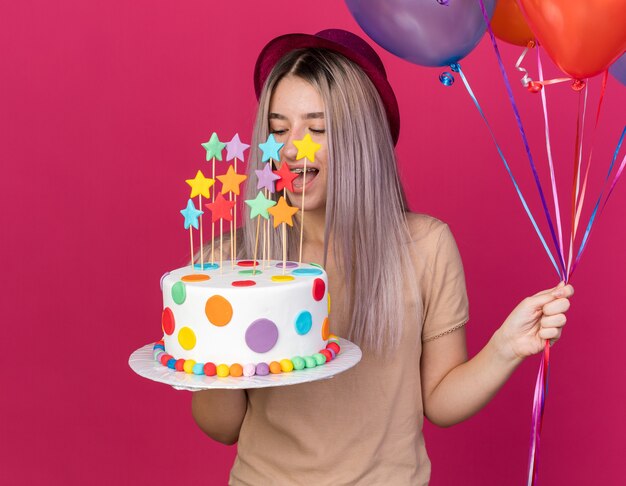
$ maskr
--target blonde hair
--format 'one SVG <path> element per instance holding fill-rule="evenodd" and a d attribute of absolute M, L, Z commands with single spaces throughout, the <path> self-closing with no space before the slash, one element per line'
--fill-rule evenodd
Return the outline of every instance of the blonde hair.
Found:
<path fill-rule="evenodd" d="M 332 249 L 337 264 L 345 279 L 347 292 L 346 298 L 351 324 L 348 338 L 363 347 L 379 353 L 396 347 L 401 334 L 406 291 L 416 291 L 415 285 L 408 285 L 404 277 L 412 275 L 407 245 L 410 238 L 406 221 L 404 195 L 398 177 L 394 147 L 383 103 L 375 87 L 365 73 L 353 62 L 333 51 L 309 48 L 290 52 L 280 60 L 269 75 L 259 100 L 259 107 L 253 133 L 253 148 L 266 140 L 269 133 L 268 113 L 272 94 L 280 80 L 289 75 L 300 77 L 318 90 L 324 102 L 328 151 L 328 183 L 324 243 L 324 266 L 328 255 L 329 236 L 332 235 Z M 254 253 L 255 225 L 247 223 L 244 227 L 241 254 L 249 257 Z M 296 224 L 289 231 L 288 254 L 292 260 L 298 255 L 299 229 Z M 282 239 L 278 228 L 270 234 L 273 255 L 282 255 Z M 249 174 L 263 166 L 257 152 L 253 151 L 249 163 Z M 246 200 L 256 196 L 256 184 L 247 184 Z"/>

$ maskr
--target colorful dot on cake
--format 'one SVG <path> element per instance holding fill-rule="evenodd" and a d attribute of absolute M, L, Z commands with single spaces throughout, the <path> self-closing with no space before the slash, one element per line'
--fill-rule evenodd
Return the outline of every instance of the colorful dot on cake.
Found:
<path fill-rule="evenodd" d="M 250 324 L 245 333 L 245 340 L 248 347 L 253 351 L 257 353 L 264 353 L 272 349 L 278 340 L 278 329 L 275 323 L 268 319 L 262 318 L 256 320 Z"/>
<path fill-rule="evenodd" d="M 168 354 L 164 354 L 160 359 L 161 364 L 165 366 L 168 366 L 169 359 L 170 360 L 174 358 L 172 356 Z"/>
<path fill-rule="evenodd" d="M 175 358 L 171 357 L 170 358 L 167 362 L 167 367 L 171 369 L 176 369 L 176 365 L 177 361 Z"/>
<path fill-rule="evenodd" d="M 174 366 L 176 371 L 184 371 L 184 367 L 185 359 L 181 358 L 175 361 L 175 366 Z"/>
<path fill-rule="evenodd" d="M 287 261 L 284 266 L 286 267 L 284 268 L 296 268 L 299 266 L 298 263 L 290 261 Z M 283 267 L 283 262 L 281 262 L 275 265 L 275 266 L 282 269 Z"/>
<path fill-rule="evenodd" d="M 226 325 L 231 321 L 233 314 L 233 308 L 229 301 L 220 295 L 214 295 L 207 300 L 205 307 L 205 312 L 208 319 L 213 325 L 221 327 Z"/>
<path fill-rule="evenodd" d="M 168 335 L 173 335 L 175 328 L 175 321 L 173 313 L 170 308 L 167 307 L 163 309 L 162 316 L 162 328 L 164 332 Z"/>
<path fill-rule="evenodd" d="M 256 262 L 252 260 L 242 260 L 237 262 L 237 266 L 247 267 L 258 266 L 259 266 L 259 262 L 257 260 Z"/>
<path fill-rule="evenodd" d="M 195 263 L 197 264 L 194 264 L 194 269 L 203 270 L 215 270 L 219 268 L 219 264 L 217 263 L 205 263 L 201 266 L 199 263 Z"/>
<path fill-rule="evenodd" d="M 234 281 L 230 284 L 234 287 L 247 287 L 256 285 L 256 282 L 252 280 L 241 280 L 237 281 Z"/>
<path fill-rule="evenodd" d="M 317 363 L 315 359 L 311 356 L 306 356 L 302 359 L 304 359 L 306 368 L 315 368 L 317 365 Z"/>
<path fill-rule="evenodd" d="M 275 374 L 280 374 L 282 371 L 280 363 L 275 361 L 272 361 L 269 366 L 269 369 L 270 373 Z"/>
<path fill-rule="evenodd" d="M 181 277 L 181 280 L 185 282 L 201 282 L 210 280 L 210 276 L 202 274 L 189 274 L 191 275 L 186 275 Z"/>
<path fill-rule="evenodd" d="M 256 372 L 256 367 L 254 364 L 250 363 L 243 366 L 243 376 L 248 377 L 254 376 Z"/>
<path fill-rule="evenodd" d="M 248 269 L 244 270 L 240 270 L 238 273 L 241 275 L 261 275 L 263 272 L 261 270 L 255 269 Z"/>
<path fill-rule="evenodd" d="M 204 375 L 204 366 L 206 366 L 202 363 L 197 363 L 193 365 L 192 373 L 195 375 Z"/>
<path fill-rule="evenodd" d="M 186 373 L 191 374 L 193 373 L 193 369 L 197 361 L 189 359 L 187 361 L 186 359 L 183 365 L 183 369 Z"/>
<path fill-rule="evenodd" d="M 320 279 L 321 278 L 316 278 L 313 283 L 313 288 L 312 290 L 313 294 L 313 298 L 317 301 L 321 301 L 325 294 L 325 288 L 326 288 L 324 280 Z"/>
<path fill-rule="evenodd" d="M 310 263 L 310 265 L 318 268 L 323 270 L 323 266 L 317 263 Z"/>
<path fill-rule="evenodd" d="M 330 326 L 328 318 L 325 318 L 323 322 L 322 328 L 321 333 L 322 331 L 322 340 L 327 341 L 330 335 Z"/>
<path fill-rule="evenodd" d="M 291 361 L 295 370 L 300 370 L 304 369 L 306 365 L 305 362 L 304 358 L 303 358 L 299 356 L 296 356 L 291 359 Z"/>
<path fill-rule="evenodd" d="M 171 291 L 172 297 L 175 303 L 180 305 L 184 303 L 186 298 L 186 289 L 184 283 L 179 281 L 175 283 L 172 287 Z"/>
<path fill-rule="evenodd" d="M 267 363 L 261 362 L 256 365 L 255 373 L 259 376 L 264 376 L 268 375 L 270 371 L 269 366 Z"/>
<path fill-rule="evenodd" d="M 216 369 L 216 373 L 218 377 L 225 377 L 229 376 L 230 371 L 228 366 L 225 364 L 219 364 Z"/>
<path fill-rule="evenodd" d="M 205 376 L 215 376 L 217 372 L 216 365 L 211 362 L 207 362 L 209 363 L 205 363 L 203 368 Z"/>
<path fill-rule="evenodd" d="M 299 268 L 292 271 L 292 275 L 303 276 L 311 276 L 322 275 L 323 271 L 319 269 L 315 268 Z"/>
<path fill-rule="evenodd" d="M 297 334 L 301 335 L 305 335 L 311 330 L 312 324 L 312 314 L 308 311 L 301 311 L 296 318 L 295 327 Z"/>
<path fill-rule="evenodd" d="M 182 348 L 186 350 L 190 350 L 194 348 L 196 344 L 196 337 L 194 332 L 190 328 L 186 327 L 182 327 L 178 334 L 178 341 Z"/>
<path fill-rule="evenodd" d="M 282 359 L 280 362 L 281 371 L 284 372 L 289 372 L 293 371 L 294 367 L 294 366 L 291 360 L 287 359 Z"/>
<path fill-rule="evenodd" d="M 320 353 L 317 353 L 313 355 L 313 358 L 318 366 L 321 365 L 322 365 L 327 361 L 326 356 Z"/>
<path fill-rule="evenodd" d="M 291 281 L 295 279 L 293 276 L 287 275 L 274 275 L 276 276 L 272 276 L 271 279 L 274 282 L 286 282 Z"/>
<path fill-rule="evenodd" d="M 235 363 L 230 366 L 229 371 L 230 376 L 237 377 L 241 377 L 243 374 L 243 368 L 240 364 L 236 363 Z"/>

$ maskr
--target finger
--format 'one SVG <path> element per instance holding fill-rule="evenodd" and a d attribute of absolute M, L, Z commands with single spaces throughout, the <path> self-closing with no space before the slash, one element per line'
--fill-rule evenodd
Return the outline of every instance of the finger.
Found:
<path fill-rule="evenodd" d="M 574 294 L 574 290 L 573 285 L 569 284 L 564 286 L 555 288 L 553 295 L 556 297 L 560 297 L 569 298 L 573 296 Z"/>
<path fill-rule="evenodd" d="M 552 293 L 553 292 L 564 287 L 565 283 L 562 281 L 555 287 L 554 287 L 539 291 L 533 296 L 538 296 Z"/>
<path fill-rule="evenodd" d="M 562 328 L 566 323 L 567 319 L 564 314 L 556 314 L 558 315 L 546 316 L 544 315 L 540 320 L 541 328 Z"/>
<path fill-rule="evenodd" d="M 561 329 L 559 328 L 543 328 L 539 330 L 538 335 L 541 339 L 548 340 L 557 339 L 560 337 L 561 333 Z"/>
<path fill-rule="evenodd" d="M 545 304 L 542 309 L 543 313 L 548 316 L 553 315 L 564 313 L 568 311 L 570 307 L 570 301 L 566 298 L 561 298 L 554 300 Z"/>

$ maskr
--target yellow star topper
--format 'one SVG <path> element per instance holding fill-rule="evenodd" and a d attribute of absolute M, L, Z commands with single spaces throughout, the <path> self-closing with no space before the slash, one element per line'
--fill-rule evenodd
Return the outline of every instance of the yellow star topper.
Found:
<path fill-rule="evenodd" d="M 281 196 L 277 204 L 274 206 L 267 209 L 268 213 L 273 216 L 273 224 L 274 228 L 278 227 L 280 223 L 285 223 L 289 225 L 289 226 L 293 226 L 292 216 L 296 214 L 298 210 L 298 208 L 291 206 L 289 206 L 284 197 Z"/>
<path fill-rule="evenodd" d="M 315 158 L 315 152 L 321 148 L 321 145 L 314 142 L 311 138 L 310 134 L 307 133 L 302 140 L 294 140 L 293 142 L 298 150 L 296 160 L 301 160 L 299 159 L 305 158 L 313 163 Z"/>
<path fill-rule="evenodd" d="M 226 194 L 232 192 L 236 195 L 240 194 L 239 185 L 248 177 L 245 175 L 236 173 L 232 165 L 230 165 L 226 174 L 225 175 L 217 176 L 217 179 L 221 181 L 222 185 L 222 194 Z"/>
<path fill-rule="evenodd" d="M 190 198 L 194 198 L 196 196 L 201 195 L 206 198 L 210 198 L 210 193 L 209 189 L 213 186 L 215 182 L 214 179 L 206 178 L 202 172 L 199 169 L 194 179 L 185 180 L 186 182 L 191 188 Z"/>

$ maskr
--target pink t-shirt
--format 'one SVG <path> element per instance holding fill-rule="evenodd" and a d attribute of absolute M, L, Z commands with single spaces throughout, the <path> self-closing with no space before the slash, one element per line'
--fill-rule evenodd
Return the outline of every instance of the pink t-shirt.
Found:
<path fill-rule="evenodd" d="M 355 367 L 331 379 L 300 385 L 252 390 L 248 390 L 248 409 L 240 432 L 237 456 L 231 474 L 230 485 L 395 485 L 427 485 L 430 477 L 430 462 L 427 455 L 422 432 L 423 410 L 420 375 L 420 360 L 423 341 L 432 339 L 463 326 L 468 321 L 468 306 L 462 262 L 452 235 L 447 225 L 430 216 L 409 214 L 408 219 L 411 236 L 410 250 L 420 295 L 405 294 L 405 320 L 399 348 L 389 356 L 381 357 L 365 351 L 361 362 Z M 347 320 L 343 315 L 343 287 L 328 268 L 332 299 L 331 331 L 340 336 L 347 336 Z"/>

